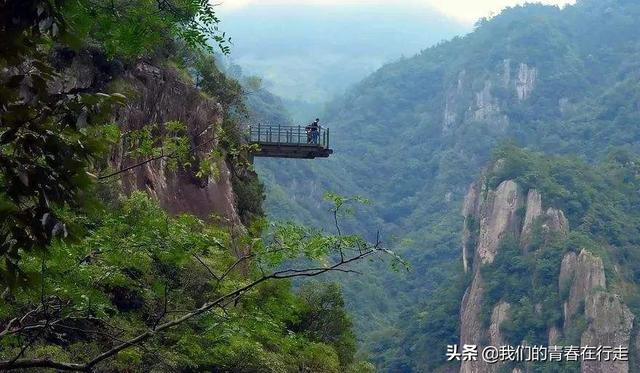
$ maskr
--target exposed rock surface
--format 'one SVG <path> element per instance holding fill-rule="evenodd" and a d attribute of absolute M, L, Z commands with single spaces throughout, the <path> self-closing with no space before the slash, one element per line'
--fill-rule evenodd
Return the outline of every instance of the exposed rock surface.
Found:
<path fill-rule="evenodd" d="M 484 264 L 493 262 L 497 253 L 498 244 L 503 237 L 510 233 L 516 234 L 519 224 L 516 213 L 522 202 L 521 193 L 517 184 L 514 181 L 508 180 L 501 183 L 495 191 L 489 191 L 487 210 L 481 212 L 479 241 L 477 251 L 480 262 Z"/>
<path fill-rule="evenodd" d="M 525 63 L 515 63 L 510 59 L 505 59 L 496 68 L 495 72 L 478 77 L 467 77 L 467 71 L 463 70 L 459 72 L 457 81 L 446 88 L 442 110 L 442 132 L 447 135 L 452 134 L 462 123 L 471 121 L 484 122 L 488 130 L 499 133 L 505 132 L 510 123 L 510 119 L 505 110 L 511 101 L 527 101 L 535 90 L 538 79 L 538 69 Z M 470 85 L 479 78 L 484 80 L 484 84 L 479 87 Z"/>
<path fill-rule="evenodd" d="M 459 102 L 464 92 L 464 88 L 466 73 L 463 69 L 458 75 L 457 84 L 448 89 L 445 100 L 445 105 L 443 117 L 443 125 L 442 127 L 443 133 L 450 133 L 459 120 L 458 110 Z"/>
<path fill-rule="evenodd" d="M 474 274 L 473 281 L 464 296 L 461 308 L 461 343 L 482 346 L 483 340 L 496 341 L 503 339 L 498 326 L 505 320 L 510 306 L 505 303 L 499 305 L 493 310 L 491 332 L 484 327 L 480 316 L 483 293 L 483 282 L 480 271 L 480 263 L 492 263 L 496 255 L 499 242 L 507 233 L 517 234 L 519 224 L 516 212 L 523 202 L 518 185 L 512 181 L 503 181 L 495 191 L 491 190 L 487 191 L 483 181 L 472 185 L 466 198 L 463 210 L 466 219 L 473 219 L 479 222 L 479 235 L 476 249 L 473 253 L 475 265 L 471 266 L 467 265 L 469 270 L 473 267 Z M 491 366 L 481 361 L 467 361 L 462 363 L 460 371 L 466 373 L 487 372 L 491 371 Z M 463 250 L 467 251 L 467 255 L 471 254 L 468 240 L 463 242 Z M 484 338 L 490 333 L 494 338 Z"/>
<path fill-rule="evenodd" d="M 222 123 L 222 108 L 214 100 L 204 96 L 188 82 L 184 82 L 176 71 L 169 69 L 161 69 L 145 63 L 140 63 L 124 75 L 125 84 L 132 85 L 138 93 L 137 97 L 116 113 L 116 120 L 123 130 L 139 129 L 150 123 L 165 123 L 171 121 L 179 121 L 186 124 L 191 146 L 197 150 L 196 156 L 200 158 L 218 146 L 218 140 L 215 136 L 215 128 Z M 240 223 L 236 210 L 229 169 L 224 161 L 218 162 L 219 174 L 216 181 L 212 175 L 203 181 L 196 178 L 191 171 L 168 172 L 164 160 L 157 160 L 128 172 L 122 180 L 125 191 L 144 190 L 159 200 L 162 207 L 174 214 L 188 212 L 205 219 L 215 214 L 235 223 Z M 112 160 L 117 169 L 123 169 L 141 160 L 131 159 L 121 153 L 113 156 Z"/>
<path fill-rule="evenodd" d="M 585 314 L 589 325 L 582 335 L 581 346 L 607 346 L 616 347 L 621 346 L 630 347 L 630 337 L 633 326 L 634 316 L 623 302 L 620 296 L 602 291 L 597 291 L 587 296 L 585 307 Z M 629 362 L 625 361 L 610 359 L 600 359 L 600 361 L 586 361 L 582 363 L 581 373 L 624 373 L 629 372 Z"/>
<path fill-rule="evenodd" d="M 566 293 L 567 296 L 572 285 L 574 277 L 577 264 L 577 254 L 574 252 L 568 252 L 563 258 L 561 263 L 561 267 L 559 277 L 559 288 L 561 295 Z"/>
<path fill-rule="evenodd" d="M 633 339 L 632 337 L 630 352 L 633 357 L 630 362 L 630 372 L 640 372 L 640 359 L 639 361 L 640 353 L 640 325 L 638 325 L 639 318 L 638 320 L 637 316 L 634 320 L 634 326 Z"/>
<path fill-rule="evenodd" d="M 534 189 L 528 191 L 526 206 L 526 210 L 521 236 L 521 246 L 525 248 L 530 244 L 531 236 L 533 232 L 534 224 L 539 217 L 541 216 L 542 212 L 542 198 L 539 192 Z"/>
<path fill-rule="evenodd" d="M 557 326 L 553 326 L 549 329 L 548 336 L 548 344 L 551 345 L 557 345 L 562 335 L 560 330 Z"/>
<path fill-rule="evenodd" d="M 518 98 L 521 101 L 528 99 L 533 91 L 536 83 L 538 72 L 536 68 L 530 67 L 526 63 L 521 63 L 519 66 L 517 78 L 516 83 L 516 90 Z"/>
<path fill-rule="evenodd" d="M 197 151 L 195 155 L 198 159 L 218 146 L 218 141 L 215 137 L 216 127 L 220 125 L 223 119 L 222 109 L 216 101 L 203 95 L 175 69 L 160 67 L 142 61 L 128 68 L 117 62 L 106 60 L 100 53 L 88 51 L 77 53 L 65 49 L 57 52 L 54 62 L 58 70 L 62 71 L 61 77 L 51 86 L 52 90 L 61 92 L 72 90 L 91 92 L 105 91 L 111 83 L 123 85 L 129 91 L 127 104 L 114 112 L 114 120 L 120 127 L 123 133 L 151 124 L 163 124 L 170 121 L 179 121 L 185 124 L 191 144 Z M 121 184 L 125 192 L 129 193 L 134 190 L 144 190 L 159 201 L 162 207 L 173 214 L 188 212 L 205 219 L 213 214 L 233 223 L 240 223 L 231 184 L 230 172 L 225 161 L 219 161 L 217 176 L 202 180 L 196 178 L 191 170 L 171 172 L 166 168 L 165 159 L 158 159 L 126 172 L 116 178 Z M 141 163 L 144 159 L 131 159 L 121 147 L 113 152 L 110 162 L 117 171 Z"/>
<path fill-rule="evenodd" d="M 503 61 L 502 82 L 504 87 L 508 89 L 510 82 L 511 84 L 511 61 L 512 60 L 508 59 L 503 60 Z"/>
<path fill-rule="evenodd" d="M 471 285 L 466 291 L 462 301 L 461 314 L 461 331 L 460 344 L 480 345 L 485 332 L 480 317 L 480 310 L 483 293 L 483 282 L 478 271 L 474 277 Z M 462 361 L 460 373 L 467 373 L 484 372 L 488 368 L 480 361 Z"/>
<path fill-rule="evenodd" d="M 531 189 L 528 193 L 526 207 L 526 211 L 520 241 L 522 249 L 526 253 L 532 240 L 536 224 L 541 223 L 542 233 L 547 239 L 550 234 L 566 234 L 569 230 L 569 224 L 562 210 L 549 207 L 545 212 L 542 207 L 542 199 L 540 194 L 536 189 Z"/>
<path fill-rule="evenodd" d="M 603 263 L 601 258 L 596 256 L 585 250 L 582 250 L 575 260 L 565 257 L 563 260 L 560 272 L 560 289 L 566 289 L 567 279 L 571 278 L 568 297 L 564 304 L 564 328 L 566 333 L 571 326 L 575 316 L 583 311 L 587 296 L 593 291 L 597 289 L 606 289 L 606 283 Z"/>
<path fill-rule="evenodd" d="M 606 278 L 602 259 L 583 249 L 578 256 L 572 252 L 565 255 L 562 262 L 559 283 L 561 293 L 568 293 L 568 297 L 564 304 L 564 330 L 566 335 L 578 316 L 584 316 L 587 326 L 579 342 L 583 346 L 607 346 L 616 347 L 620 346 L 633 348 L 631 344 L 634 316 L 618 295 L 606 291 Z M 629 372 L 629 362 L 625 361 L 586 361 L 582 363 L 582 372 L 587 373 L 622 372 Z"/>
<path fill-rule="evenodd" d="M 476 97 L 475 104 L 476 109 L 474 112 L 474 119 L 479 121 L 489 119 L 495 115 L 500 112 L 500 107 L 498 102 L 496 98 L 494 98 L 491 92 L 492 88 L 492 84 L 491 81 L 486 81 L 484 88 L 480 92 L 476 93 Z"/>
<path fill-rule="evenodd" d="M 506 341 L 500 329 L 500 325 L 505 321 L 508 320 L 509 311 L 512 306 L 508 303 L 503 301 L 497 304 L 493 309 L 491 317 L 491 323 L 489 327 L 490 344 L 493 346 L 499 346 L 506 345 Z"/>
<path fill-rule="evenodd" d="M 509 124 L 509 117 L 503 113 L 500 103 L 500 100 L 494 96 L 492 92 L 493 88 L 493 83 L 491 80 L 487 80 L 482 90 L 475 93 L 475 102 L 470 106 L 466 116 L 467 119 L 487 123 L 490 130 L 497 132 L 504 132 Z"/>
<path fill-rule="evenodd" d="M 464 270 L 466 274 L 470 270 L 471 262 L 475 253 L 475 243 L 472 239 L 475 233 L 471 231 L 480 214 L 480 203 L 481 199 L 479 197 L 483 183 L 479 182 L 471 185 L 467 194 L 465 197 L 462 212 L 464 219 L 464 223 L 462 243 L 462 250 Z"/>
<path fill-rule="evenodd" d="M 481 314 L 485 287 L 480 270 L 481 266 L 493 263 L 498 252 L 500 241 L 508 234 L 512 234 L 526 247 L 535 233 L 545 236 L 569 233 L 569 223 L 562 210 L 551 207 L 543 209 L 543 196 L 534 189 L 529 190 L 525 198 L 516 182 L 509 180 L 503 182 L 494 190 L 487 189 L 486 175 L 479 180 L 471 186 L 465 199 L 462 211 L 465 221 L 462 246 L 465 271 L 473 274 L 472 281 L 463 298 L 460 313 L 461 319 L 460 344 L 477 345 L 480 352 L 485 345 L 500 346 L 508 343 L 499 327 L 510 317 L 512 305 L 502 300 L 493 305 L 489 325 L 483 325 Z M 618 295 L 608 292 L 603 259 L 584 249 L 579 252 L 569 252 L 565 254 L 559 267 L 558 295 L 563 301 L 563 327 L 551 325 L 547 334 L 549 346 L 564 342 L 595 346 L 624 346 L 633 349 L 634 316 Z M 581 369 L 583 373 L 629 372 L 629 362 L 621 361 L 584 362 Z M 505 365 L 485 363 L 480 360 L 461 362 L 460 373 L 478 373 L 499 372 Z M 535 305 L 535 314 L 542 315 L 544 311 L 542 302 Z M 567 341 L 564 337 L 577 335 L 580 341 Z M 518 211 L 525 207 L 524 217 L 520 219 Z M 522 255 L 534 255 L 525 251 Z M 513 372 L 522 372 L 516 367 Z M 581 325 L 587 329 L 576 329 Z"/>
<path fill-rule="evenodd" d="M 556 232 L 563 234 L 568 233 L 569 229 L 569 224 L 568 220 L 565 216 L 563 211 L 558 209 L 553 208 L 549 208 L 546 212 L 547 219 L 545 224 L 543 225 L 543 229 L 546 229 L 547 231 Z"/>
<path fill-rule="evenodd" d="M 443 122 L 444 122 L 443 129 L 447 133 L 456 122 L 457 120 L 457 114 L 455 110 L 454 109 L 454 103 L 452 103 L 448 100 L 445 105 L 445 108 Z"/>

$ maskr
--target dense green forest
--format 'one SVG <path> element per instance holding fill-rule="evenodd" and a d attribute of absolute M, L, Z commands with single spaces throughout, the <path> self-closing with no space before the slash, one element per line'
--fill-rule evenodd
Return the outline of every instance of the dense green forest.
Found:
<path fill-rule="evenodd" d="M 215 55 L 230 53 L 228 36 L 219 30 L 215 8 L 206 1 L 3 1 L 0 5 L 0 336 L 0 370 L 46 369 L 88 371 L 372 372 L 373 365 L 355 357 L 356 343 L 351 318 L 346 312 L 340 285 L 323 283 L 304 283 L 293 291 L 291 279 L 352 271 L 348 265 L 367 258 L 386 257 L 394 264 L 401 261 L 378 241 L 370 243 L 358 236 L 332 233 L 291 223 L 269 223 L 263 216 L 264 191 L 247 158 L 252 149 L 243 139 L 241 125 L 249 115 L 246 104 L 259 100 L 262 106 L 279 102 L 251 79 L 235 79 L 217 64 Z M 167 203 L 185 197 L 168 185 L 174 182 L 195 192 L 228 185 L 232 198 L 221 202 L 195 201 L 229 211 L 227 219 L 213 211 L 184 208 Z M 327 193 L 326 199 L 335 207 L 327 213 L 340 222 L 345 210 L 351 211 L 359 200 Z M 179 111 L 184 98 L 197 107 L 196 113 Z M 142 175 L 142 184 L 134 183 Z"/>
<path fill-rule="evenodd" d="M 256 160 L 255 170 L 248 155 L 257 147 L 246 143 L 242 127 L 252 122 L 292 123 L 283 100 L 266 90 L 259 77 L 245 76 L 238 66 L 221 62 L 232 50 L 229 35 L 223 32 L 213 4 L 200 0 L 134 1 L 130 0 L 7 0 L 0 6 L 0 368 L 85 371 L 408 372 L 456 371 L 459 365 L 445 362 L 446 345 L 460 343 L 462 299 L 477 276 L 463 269 L 461 239 L 464 230 L 477 237 L 481 223 L 459 213 L 471 182 L 482 179 L 488 192 L 511 180 L 524 193 L 537 189 L 546 207 L 561 209 L 571 229 L 564 235 L 546 234 L 538 221 L 525 253 L 513 237 L 500 237 L 495 261 L 477 266 L 486 293 L 479 304 L 483 329 L 491 323 L 496 304 L 507 300 L 511 316 L 497 328 L 509 344 L 550 342 L 549 329 L 568 321 L 560 268 L 566 260 L 583 254 L 601 261 L 611 305 L 620 297 L 633 315 L 640 315 L 639 176 L 640 130 L 640 4 L 635 0 L 583 0 L 564 8 L 530 4 L 509 8 L 492 18 L 479 20 L 473 31 L 382 67 L 329 104 L 320 124 L 331 127 L 334 153 L 328 160 Z M 572 327 L 565 328 L 561 343 L 578 343 L 589 327 L 583 298 Z M 577 365 L 542 365 L 531 371 L 577 372 Z M 627 333 L 640 341 L 637 325 Z M 518 208 L 514 215 L 520 220 L 527 211 Z"/>
<path fill-rule="evenodd" d="M 463 223 L 459 211 L 468 186 L 490 162 L 493 149 L 507 139 L 523 147 L 552 154 L 573 155 L 577 162 L 596 163 L 607 159 L 615 148 L 637 153 L 640 142 L 640 74 L 640 42 L 637 31 L 640 27 L 640 4 L 627 0 L 582 0 L 563 9 L 533 4 L 509 8 L 492 18 L 480 20 L 472 33 L 431 47 L 417 55 L 384 66 L 330 104 L 322 119 L 332 129 L 334 154 L 330 160 L 309 163 L 276 160 L 257 162 L 257 169 L 267 186 L 267 212 L 276 219 L 293 216 L 309 224 L 328 227 L 332 222 L 314 213 L 325 206 L 319 197 L 324 189 L 338 190 L 367 197 L 375 203 L 348 227 L 374 235 L 377 230 L 411 262 L 412 270 L 406 277 L 374 276 L 346 279 L 344 287 L 350 309 L 367 311 L 355 313 L 363 350 L 372 356 L 379 369 L 390 371 L 430 371 L 442 365 L 446 344 L 458 342 L 460 301 L 468 280 L 462 274 L 460 239 Z M 636 250 L 623 248 L 636 232 L 626 224 L 615 228 L 623 258 Z M 586 166 L 571 176 L 586 184 L 603 179 L 607 174 L 595 174 Z M 583 218 L 578 211 L 583 208 L 552 193 L 556 201 L 567 203 L 571 224 L 580 225 Z M 565 192 L 591 201 L 593 189 L 578 185 L 575 190 L 565 185 Z M 623 215 L 622 206 L 607 205 L 598 207 Z M 600 239 L 612 239 L 615 232 L 598 232 Z M 593 223 L 607 225 L 611 222 L 600 215 Z M 393 289 L 384 296 L 375 296 L 385 289 Z M 563 167 L 577 168 L 554 159 Z"/>

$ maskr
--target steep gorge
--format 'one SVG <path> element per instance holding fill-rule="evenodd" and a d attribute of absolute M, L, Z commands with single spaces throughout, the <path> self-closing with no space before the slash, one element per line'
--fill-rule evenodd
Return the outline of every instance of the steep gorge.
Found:
<path fill-rule="evenodd" d="M 363 337 L 363 350 L 372 354 L 381 371 L 433 371 L 444 366 L 443 351 L 461 335 L 458 313 L 465 284 L 458 274 L 474 270 L 475 247 L 468 242 L 466 250 L 459 250 L 462 219 L 458 213 L 469 185 L 487 165 L 496 146 L 511 141 L 529 149 L 553 154 L 570 155 L 595 163 L 606 159 L 619 149 L 636 153 L 640 147 L 638 121 L 640 117 L 639 65 L 640 47 L 635 36 L 640 25 L 640 8 L 635 0 L 582 0 L 563 9 L 533 4 L 513 7 L 492 18 L 480 20 L 472 33 L 435 45 L 410 58 L 404 58 L 383 67 L 335 100 L 321 119 L 332 129 L 334 152 L 331 159 L 313 164 L 263 161 L 256 166 L 268 185 L 267 206 L 271 217 L 287 219 L 291 216 L 318 226 L 329 226 L 331 222 L 316 216 L 324 207 L 319 201 L 324 190 L 368 197 L 375 203 L 351 223 L 350 230 L 380 232 L 388 245 L 397 247 L 414 268 L 407 276 L 369 276 L 365 279 L 346 280 L 345 291 Z M 575 211 L 585 208 L 586 192 L 564 207 L 547 199 L 540 188 L 540 212 L 495 211 L 498 225 L 485 227 L 483 254 L 493 258 L 499 246 L 489 233 L 510 233 L 521 241 L 525 253 L 538 244 L 532 216 L 548 214 L 549 226 L 565 226 L 560 210 L 571 223 L 572 232 L 582 225 L 608 225 L 598 221 L 576 222 Z M 518 195 L 517 204 L 536 206 L 536 196 Z M 394 289 L 391 297 L 371 295 L 390 287 Z M 559 272 L 562 258 L 554 257 L 553 270 Z M 636 249 L 622 248 L 623 256 Z M 580 194 L 568 187 L 567 193 Z M 582 248 L 573 247 L 577 255 Z"/>

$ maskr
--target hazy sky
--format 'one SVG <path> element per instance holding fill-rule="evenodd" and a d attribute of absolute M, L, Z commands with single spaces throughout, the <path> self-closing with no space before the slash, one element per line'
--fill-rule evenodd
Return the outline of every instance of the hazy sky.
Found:
<path fill-rule="evenodd" d="M 471 28 L 433 9 L 406 2 L 394 3 L 393 7 L 378 3 L 340 4 L 318 5 L 305 0 L 290 4 L 274 3 L 270 0 L 255 0 L 257 2 L 220 12 L 222 22 L 220 26 L 232 39 L 231 60 L 242 67 L 245 74 L 262 76 L 268 89 L 284 98 L 318 102 L 324 102 L 373 72 L 386 63 L 404 56 L 410 57 L 436 43 L 468 32 Z"/>
<path fill-rule="evenodd" d="M 550 5 L 563 5 L 575 3 L 575 0 L 535 0 L 531 1 L 521 0 L 394 0 L 393 2 L 380 0 L 219 0 L 221 7 L 224 11 L 232 11 L 249 6 L 258 4 L 262 5 L 271 4 L 277 5 L 288 4 L 293 4 L 300 5 L 304 4 L 315 5 L 326 5 L 335 7 L 347 4 L 386 4 L 391 7 L 397 4 L 421 4 L 436 9 L 441 12 L 462 22 L 471 23 L 482 17 L 490 15 L 492 13 L 498 13 L 506 7 L 525 3 L 526 2 L 538 2 Z"/>
<path fill-rule="evenodd" d="M 524 4 L 528 0 L 208 0 L 219 5 L 218 11 L 222 20 L 221 28 L 233 39 L 231 61 L 240 66 L 246 75 L 256 75 L 264 78 L 265 87 L 284 99 L 318 103 L 325 102 L 359 81 L 385 64 L 404 56 L 409 57 L 441 41 L 472 31 L 474 23 L 480 18 L 497 14 L 506 7 Z M 557 6 L 572 4 L 577 0 L 529 0 Z"/>

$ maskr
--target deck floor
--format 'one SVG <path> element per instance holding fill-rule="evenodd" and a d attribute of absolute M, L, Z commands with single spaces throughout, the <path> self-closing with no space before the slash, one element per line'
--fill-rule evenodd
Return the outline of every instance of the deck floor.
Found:
<path fill-rule="evenodd" d="M 253 153 L 253 156 L 258 157 L 296 158 L 304 159 L 327 158 L 333 153 L 333 149 L 329 149 L 317 144 L 292 144 L 256 142 L 261 148 L 260 152 Z"/>

